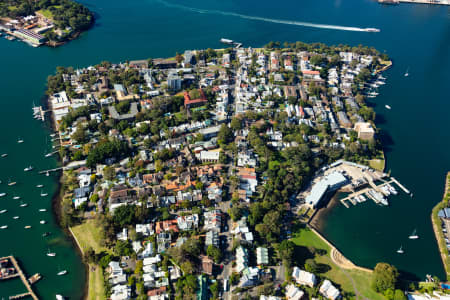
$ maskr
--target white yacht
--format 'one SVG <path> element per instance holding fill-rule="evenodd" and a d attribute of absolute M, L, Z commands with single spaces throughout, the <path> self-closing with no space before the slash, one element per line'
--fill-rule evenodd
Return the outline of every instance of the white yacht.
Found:
<path fill-rule="evenodd" d="M 50 257 L 55 257 L 56 255 L 56 253 L 52 252 L 51 253 L 49 249 L 46 255 Z"/>
<path fill-rule="evenodd" d="M 44 220 L 42 220 L 41 219 L 40 224 L 46 224 L 46 221 Z"/>
<path fill-rule="evenodd" d="M 44 209 L 39 209 L 39 212 L 46 212 L 48 210 Z"/>
<path fill-rule="evenodd" d="M 6 196 L 6 193 L 0 193 L 0 197 L 2 197 Z"/>
<path fill-rule="evenodd" d="M 14 216 L 13 219 L 17 220 L 17 219 L 21 218 L 18 216 Z"/>
<path fill-rule="evenodd" d="M 36 185 L 37 188 L 42 188 L 44 186 L 41 184 Z"/>
<path fill-rule="evenodd" d="M 29 205 L 26 203 L 22 203 L 21 202 L 20 207 L 25 207 Z"/>
<path fill-rule="evenodd" d="M 25 141 L 21 138 L 18 138 L 18 139 L 17 143 L 21 144 L 22 143 Z"/>
<path fill-rule="evenodd" d="M 63 270 L 57 273 L 58 276 L 66 275 L 67 274 L 67 270 Z"/>
<path fill-rule="evenodd" d="M 385 108 L 390 110 L 391 108 L 391 106 L 387 105 L 385 105 Z"/>
<path fill-rule="evenodd" d="M 32 169 L 34 168 L 30 165 L 29 167 L 24 168 L 25 173 L 26 172 L 34 170 Z"/>
<path fill-rule="evenodd" d="M 397 251 L 397 253 L 402 254 L 404 253 L 404 250 L 402 249 L 402 245 Z"/>
<path fill-rule="evenodd" d="M 40 196 L 43 197 L 48 196 L 48 193 L 44 193 L 42 190 Z"/>
<path fill-rule="evenodd" d="M 9 227 L 6 225 L 4 225 L 0 227 L 0 229 L 6 229 Z"/>
<path fill-rule="evenodd" d="M 18 200 L 22 197 L 18 196 L 14 196 L 13 198 L 14 200 Z"/>
<path fill-rule="evenodd" d="M 5 209 L 1 210 L 0 209 L 0 214 L 6 213 L 8 211 Z"/>
<path fill-rule="evenodd" d="M 3 158 L 4 158 L 8 156 L 8 155 L 9 154 L 5 153 L 0 156 Z"/>

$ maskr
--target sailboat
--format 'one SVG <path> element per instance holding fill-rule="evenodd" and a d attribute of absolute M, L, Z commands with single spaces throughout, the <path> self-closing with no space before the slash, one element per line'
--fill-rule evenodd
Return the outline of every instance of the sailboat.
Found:
<path fill-rule="evenodd" d="M 17 219 L 21 218 L 18 216 L 14 216 L 13 219 L 17 220 Z"/>
<path fill-rule="evenodd" d="M 6 213 L 8 211 L 5 209 L 1 210 L 0 209 L 0 214 Z"/>
<path fill-rule="evenodd" d="M 4 225 L 0 227 L 0 229 L 6 229 L 9 227 L 6 225 Z"/>
<path fill-rule="evenodd" d="M 28 167 L 24 168 L 24 171 L 27 172 L 33 170 L 33 168 L 31 165 Z"/>
<path fill-rule="evenodd" d="M 8 156 L 8 155 L 9 154 L 5 153 L 0 155 L 2 156 L 0 157 L 4 158 Z"/>
<path fill-rule="evenodd" d="M 418 239 L 419 237 L 416 232 L 416 230 L 415 228 L 413 232 L 409 237 L 409 239 Z"/>
<path fill-rule="evenodd" d="M 20 207 L 25 207 L 29 205 L 26 203 L 24 203 L 21 201 Z"/>
<path fill-rule="evenodd" d="M 410 76 L 409 75 L 409 67 L 408 67 L 404 75 L 406 77 Z"/>
<path fill-rule="evenodd" d="M 404 250 L 402 249 L 402 245 L 397 251 L 397 253 L 402 254 L 404 253 Z"/>
<path fill-rule="evenodd" d="M 2 197 L 6 196 L 6 193 L 0 193 L 0 197 Z"/>
<path fill-rule="evenodd" d="M 42 188 L 44 186 L 41 184 L 36 185 L 37 188 Z"/>
<path fill-rule="evenodd" d="M 50 174 L 47 170 L 46 175 L 48 178 L 50 175 Z"/>
<path fill-rule="evenodd" d="M 391 106 L 387 105 L 385 105 L 385 108 L 390 110 L 391 108 Z"/>
<path fill-rule="evenodd" d="M 55 257 L 56 255 L 56 253 L 52 252 L 50 252 L 49 248 L 48 251 L 46 255 L 50 257 Z"/>
<path fill-rule="evenodd" d="M 22 197 L 18 196 L 14 196 L 13 198 L 14 200 L 18 200 Z"/>
<path fill-rule="evenodd" d="M 48 211 L 44 208 L 45 209 L 39 209 L 39 212 L 44 212 Z"/>
<path fill-rule="evenodd" d="M 46 224 L 46 221 L 44 220 L 42 220 L 41 219 L 40 224 Z"/>
<path fill-rule="evenodd" d="M 22 143 L 25 141 L 23 139 L 19 137 L 17 143 L 21 144 Z"/>
<path fill-rule="evenodd" d="M 17 182 L 14 182 L 9 179 L 8 182 L 8 186 L 13 186 L 17 184 Z"/>
<path fill-rule="evenodd" d="M 43 197 L 48 196 L 48 193 L 43 193 L 45 192 L 41 191 L 40 196 Z"/>

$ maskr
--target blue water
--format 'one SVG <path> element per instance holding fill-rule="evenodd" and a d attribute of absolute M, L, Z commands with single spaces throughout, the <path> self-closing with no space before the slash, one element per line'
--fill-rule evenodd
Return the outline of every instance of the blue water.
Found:
<path fill-rule="evenodd" d="M 35 287 L 42 299 L 53 299 L 57 292 L 76 299 L 81 297 L 85 278 L 81 261 L 69 242 L 57 228 L 50 214 L 45 217 L 49 222 L 44 229 L 55 233 L 50 241 L 41 238 L 40 216 L 35 209 L 42 206 L 50 208 L 50 197 L 41 200 L 34 186 L 42 181 L 51 193 L 57 189 L 52 179 L 36 175 L 25 175 L 22 169 L 31 163 L 40 169 L 54 166 L 57 162 L 43 159 L 43 155 L 49 148 L 46 130 L 41 123 L 31 119 L 31 102 L 39 102 L 45 90 L 46 77 L 59 65 L 81 67 L 107 60 L 116 62 L 143 58 L 171 56 L 186 49 L 216 48 L 224 46 L 219 43 L 221 37 L 233 39 L 253 47 L 261 46 L 272 40 L 287 41 L 321 42 L 331 44 L 369 45 L 389 54 L 394 61 L 394 67 L 387 72 L 387 85 L 380 89 L 381 95 L 373 101 L 379 117 L 379 126 L 386 134 L 387 169 L 408 188 L 414 192 L 414 199 L 403 195 L 392 199 L 390 208 L 381 208 L 369 203 L 350 209 L 339 206 L 330 213 L 322 229 L 325 236 L 338 246 L 349 259 L 364 266 L 372 267 L 379 261 L 387 261 L 422 279 L 426 273 L 444 276 L 430 221 L 431 208 L 442 197 L 444 177 L 450 162 L 448 153 L 450 137 L 448 122 L 449 101 L 448 90 L 450 63 L 450 22 L 448 7 L 414 5 L 382 6 L 371 0 L 312 1 L 284 0 L 280 1 L 168 0 L 172 4 L 202 9 L 203 14 L 186 8 L 170 7 L 156 0 L 82 0 L 98 17 L 95 27 L 76 40 L 60 48 L 32 48 L 22 43 L 0 39 L 0 103 L 2 107 L 0 152 L 10 152 L 8 159 L 0 162 L 0 180 L 12 177 L 21 183 L 12 191 L 19 192 L 30 205 L 25 212 L 20 211 L 17 204 L 10 199 L 0 199 L 0 208 L 9 209 L 9 214 L 0 216 L 0 223 L 11 225 L 7 232 L 0 232 L 0 255 L 14 254 L 20 259 L 27 274 L 42 273 L 45 278 Z M 255 20 L 227 14 L 208 13 L 212 10 L 270 19 L 354 27 L 373 27 L 382 29 L 380 33 L 372 33 L 314 28 Z M 415 227 L 421 238 L 413 244 L 404 245 L 406 255 L 398 256 L 394 252 Z M 0 283 L 0 297 L 5 297 L 22 290 L 20 282 Z M 53 261 L 44 256 L 49 245 L 59 254 Z M 54 274 L 61 267 L 69 269 L 68 277 L 58 277 Z M 19 213 L 22 217 L 19 224 L 14 224 L 11 216 Z M 26 222 L 34 226 L 28 233 L 22 228 Z M 16 144 L 18 135 L 26 139 L 23 145 Z M 409 66 L 411 76 L 406 78 L 402 75 Z M 391 111 L 384 110 L 385 103 L 393 106 Z"/>

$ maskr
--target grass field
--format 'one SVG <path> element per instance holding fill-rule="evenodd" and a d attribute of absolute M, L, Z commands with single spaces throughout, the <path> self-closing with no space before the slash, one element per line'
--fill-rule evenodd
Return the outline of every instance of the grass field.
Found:
<path fill-rule="evenodd" d="M 369 161 L 369 166 L 375 170 L 384 171 L 385 165 L 385 160 L 379 159 L 373 159 Z"/>
<path fill-rule="evenodd" d="M 47 9 L 42 9 L 38 11 L 37 12 L 41 14 L 46 18 L 52 20 L 53 20 L 53 15 L 51 11 Z"/>
<path fill-rule="evenodd" d="M 340 290 L 346 292 L 347 296 L 345 299 L 360 299 L 381 300 L 385 300 L 384 296 L 376 293 L 370 288 L 371 274 L 367 272 L 359 270 L 345 270 L 334 264 L 330 256 L 331 249 L 329 245 L 327 244 L 311 230 L 307 228 L 301 228 L 294 236 L 292 240 L 297 246 L 312 247 L 319 249 L 326 250 L 327 254 L 322 256 L 316 255 L 315 260 L 319 263 L 328 265 L 331 269 L 321 275 L 329 279 L 336 284 L 340 286 Z"/>
<path fill-rule="evenodd" d="M 99 242 L 101 237 L 101 234 L 97 225 L 96 227 L 95 221 L 91 220 L 87 220 L 87 221 L 80 225 L 75 226 L 71 228 L 78 242 L 84 251 L 89 247 L 92 247 L 96 253 L 103 251 L 110 251 L 106 248 L 101 246 Z"/>
<path fill-rule="evenodd" d="M 99 242 L 101 235 L 99 229 L 96 225 L 94 220 L 88 220 L 80 225 L 75 226 L 71 228 L 73 234 L 83 250 L 84 252 L 87 248 L 92 247 L 96 253 L 103 251 L 111 252 L 106 248 L 101 246 Z M 92 300 L 99 300 L 106 299 L 104 281 L 103 271 L 101 267 L 90 264 L 89 267 L 89 282 L 88 295 L 87 299 Z"/>
<path fill-rule="evenodd" d="M 89 275 L 89 282 L 88 299 L 91 300 L 99 300 L 106 299 L 106 296 L 104 284 L 104 278 L 102 270 L 100 267 L 90 266 L 89 267 L 89 268 L 96 267 L 95 271 L 90 270 Z"/>

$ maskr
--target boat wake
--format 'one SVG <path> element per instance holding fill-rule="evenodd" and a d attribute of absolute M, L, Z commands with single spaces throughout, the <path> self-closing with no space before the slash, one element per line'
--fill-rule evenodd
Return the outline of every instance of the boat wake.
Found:
<path fill-rule="evenodd" d="M 282 24 L 299 26 L 324 29 L 339 30 L 345 31 L 368 32 L 379 32 L 379 30 L 374 28 L 364 28 L 343 26 L 324 24 L 311 23 L 277 19 L 267 18 L 262 17 L 245 15 L 237 13 L 221 11 L 217 10 L 211 10 L 195 8 L 177 4 L 173 4 L 162 0 L 155 0 L 158 2 L 168 7 L 177 8 L 203 14 L 213 14 L 236 17 L 244 19 L 274 23 Z"/>

